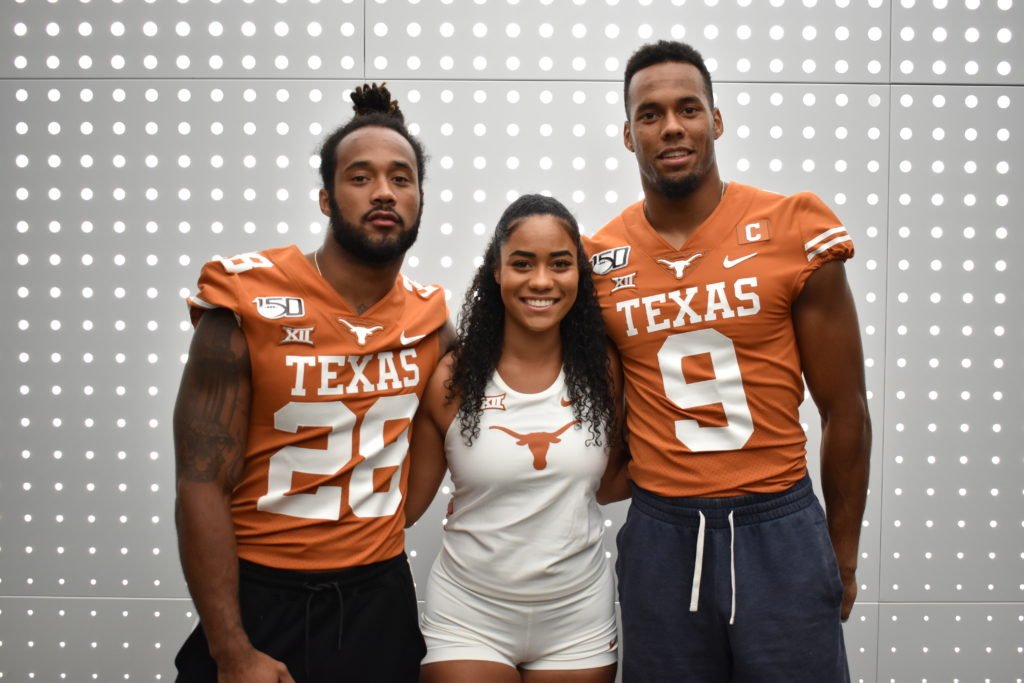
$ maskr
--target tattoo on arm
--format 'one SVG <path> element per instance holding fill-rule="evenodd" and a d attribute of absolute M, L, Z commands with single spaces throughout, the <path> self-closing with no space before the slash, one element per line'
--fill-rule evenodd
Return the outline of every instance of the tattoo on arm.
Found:
<path fill-rule="evenodd" d="M 228 482 L 236 481 L 241 469 L 247 433 L 251 394 L 249 358 L 244 338 L 239 329 L 226 329 L 224 321 L 218 321 L 193 344 L 176 405 L 175 436 L 179 478 L 199 482 L 217 481 L 226 463 L 232 470 L 224 473 Z"/>

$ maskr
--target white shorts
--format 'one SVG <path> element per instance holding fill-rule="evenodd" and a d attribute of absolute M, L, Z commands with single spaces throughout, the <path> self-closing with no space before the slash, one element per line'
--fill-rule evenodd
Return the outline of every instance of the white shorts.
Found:
<path fill-rule="evenodd" d="M 435 560 L 427 582 L 421 627 L 427 646 L 427 653 L 421 664 L 454 660 L 476 660 L 491 661 L 525 669 L 566 670 L 597 668 L 617 663 L 617 636 L 612 573 L 607 563 L 598 579 L 577 593 L 552 600 L 533 602 L 519 602 L 489 597 L 472 591 L 454 582 Z"/>

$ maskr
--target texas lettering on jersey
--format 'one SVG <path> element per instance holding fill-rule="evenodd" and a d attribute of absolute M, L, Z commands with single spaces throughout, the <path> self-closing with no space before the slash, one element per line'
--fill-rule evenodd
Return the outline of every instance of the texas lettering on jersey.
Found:
<path fill-rule="evenodd" d="M 787 197 L 730 182 L 718 208 L 677 251 L 660 237 L 645 219 L 640 202 L 629 207 L 588 241 L 589 253 L 605 253 L 630 244 L 631 288 L 622 287 L 613 274 L 595 273 L 594 279 L 608 333 L 620 351 L 626 382 L 627 419 L 632 457 L 630 473 L 637 485 L 662 495 L 712 497 L 783 491 L 805 475 L 805 438 L 797 413 L 805 391 L 790 311 L 807 279 L 824 262 L 849 259 L 854 251 L 847 229 L 815 195 L 805 193 Z"/>
<path fill-rule="evenodd" d="M 394 557 L 402 551 L 404 518 L 401 512 L 411 422 L 426 384 L 440 357 L 438 332 L 449 316 L 440 287 L 423 287 L 399 275 L 390 293 L 368 310 L 357 314 L 323 279 L 295 246 L 210 261 L 202 270 L 198 292 L 189 299 L 194 324 L 205 310 L 222 307 L 234 312 L 249 346 L 253 394 L 243 474 L 232 495 L 232 511 L 240 557 L 268 566 L 304 570 L 326 570 L 362 565 Z"/>
<path fill-rule="evenodd" d="M 294 383 L 290 392 L 292 396 L 303 397 L 309 395 L 322 396 L 339 396 L 363 393 L 384 392 L 390 389 L 415 388 L 419 386 L 421 374 L 415 347 L 396 352 L 386 351 L 364 356 L 306 355 L 289 355 L 285 357 L 285 365 L 294 370 Z"/>
<path fill-rule="evenodd" d="M 760 310 L 760 300 L 757 293 L 758 281 L 756 277 L 748 277 L 729 282 L 717 282 L 617 301 L 615 305 L 616 310 L 622 313 L 627 336 L 635 336 L 641 332 L 652 333 L 668 329 L 681 329 L 701 323 L 736 317 L 755 316 Z M 696 305 L 695 300 L 697 293 L 702 293 L 703 306 Z"/>

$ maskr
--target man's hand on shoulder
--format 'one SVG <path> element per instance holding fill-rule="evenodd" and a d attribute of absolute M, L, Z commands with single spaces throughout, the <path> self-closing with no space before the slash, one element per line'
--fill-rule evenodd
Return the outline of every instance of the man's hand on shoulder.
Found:
<path fill-rule="evenodd" d="M 222 663 L 218 661 L 218 683 L 295 683 L 286 666 L 281 662 L 250 646 L 248 650 Z"/>

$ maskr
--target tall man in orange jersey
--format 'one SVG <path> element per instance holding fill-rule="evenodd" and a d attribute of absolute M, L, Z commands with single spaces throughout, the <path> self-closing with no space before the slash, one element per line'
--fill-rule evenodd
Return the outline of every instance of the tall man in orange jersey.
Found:
<path fill-rule="evenodd" d="M 196 328 L 175 408 L 174 425 L 177 472 L 176 516 L 182 566 L 201 621 L 176 657 L 179 681 L 234 683 L 349 681 L 416 682 L 424 650 L 410 570 L 403 551 L 404 499 L 410 421 L 442 351 L 442 335 L 450 333 L 443 290 L 414 283 L 398 272 L 406 251 L 416 239 L 422 209 L 424 154 L 386 88 L 359 87 L 352 96 L 357 116 L 327 137 L 321 148 L 320 210 L 331 219 L 324 245 L 308 255 L 293 246 L 213 260 L 203 267 L 198 292 L 188 300 Z"/>
<path fill-rule="evenodd" d="M 626 66 L 624 145 L 636 155 L 645 199 L 627 208 L 597 233 L 590 244 L 596 284 L 609 334 L 620 351 L 624 371 L 633 494 L 628 518 L 619 535 L 618 574 L 623 623 L 624 681 L 836 683 L 849 680 L 841 623 L 850 614 L 857 592 L 855 572 L 868 477 L 870 434 L 858 321 L 842 262 L 854 254 L 850 236 L 835 215 L 813 193 L 783 196 L 720 178 L 714 142 L 723 132 L 723 116 L 713 104 L 712 82 L 700 54 L 686 44 L 662 42 L 638 49 Z M 823 512 L 807 477 L 804 434 L 798 416 L 805 380 L 822 418 L 821 475 L 827 514 Z"/>

